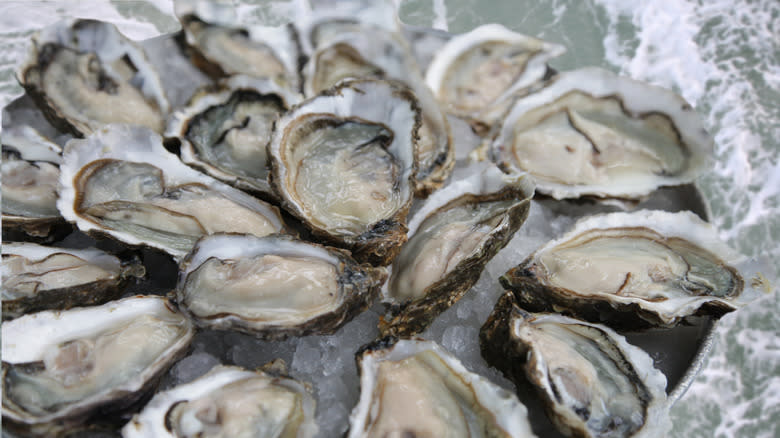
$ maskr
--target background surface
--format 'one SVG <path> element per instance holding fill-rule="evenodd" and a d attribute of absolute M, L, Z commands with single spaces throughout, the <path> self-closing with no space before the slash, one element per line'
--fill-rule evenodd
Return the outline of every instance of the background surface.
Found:
<path fill-rule="evenodd" d="M 554 1 L 410 0 L 400 4 L 401 18 L 408 23 L 462 32 L 484 23 L 498 22 L 514 30 L 568 46 L 568 53 L 550 63 L 560 71 L 593 64 L 676 90 L 697 108 L 716 141 L 716 160 L 712 171 L 701 178 L 698 185 L 711 205 L 713 222 L 726 242 L 765 265 L 764 273 L 776 286 L 780 264 L 780 70 L 780 3 L 776 0 L 635 0 L 558 0 Z M 720 321 L 713 351 L 696 381 L 672 411 L 675 437 L 780 437 L 780 342 L 777 335 L 780 318 L 780 300 L 773 294 Z M 47 1 L 1 1 L 0 6 L 0 103 L 3 107 L 22 92 L 12 74 L 24 56 L 32 32 L 65 17 L 87 17 L 113 22 L 130 38 L 143 39 L 179 29 L 170 0 L 130 1 L 117 0 Z M 235 1 L 239 14 L 248 22 L 279 23 L 296 1 Z"/>

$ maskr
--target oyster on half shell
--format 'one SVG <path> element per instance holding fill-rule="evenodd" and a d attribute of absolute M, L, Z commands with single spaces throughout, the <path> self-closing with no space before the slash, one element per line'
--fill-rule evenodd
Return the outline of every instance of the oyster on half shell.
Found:
<path fill-rule="evenodd" d="M 314 234 L 332 244 L 350 249 L 357 261 L 385 265 L 394 258 L 406 238 L 405 219 L 412 200 L 412 182 L 415 166 L 414 154 L 420 120 L 417 101 L 407 88 L 395 82 L 367 80 L 357 80 L 344 83 L 298 105 L 278 119 L 268 151 L 271 167 L 271 184 L 282 200 L 282 206 L 305 223 Z"/>
<path fill-rule="evenodd" d="M 87 135 L 107 123 L 133 123 L 143 125 L 161 133 L 164 128 L 164 121 L 170 108 L 158 74 L 149 62 L 142 48 L 121 34 L 114 25 L 100 21 L 79 19 L 63 21 L 46 28 L 33 37 L 33 43 L 27 61 L 18 69 L 17 78 L 49 118 L 60 127 L 79 135 Z"/>
<path fill-rule="evenodd" d="M 664 437 L 671 427 L 665 390 L 667 382 L 663 373 L 654 367 L 652 358 L 640 348 L 630 345 L 623 337 L 607 327 L 585 322 L 555 314 L 530 314 L 516 306 L 512 293 L 505 293 L 480 331 L 480 343 L 483 357 L 522 388 L 526 378 L 536 389 L 545 405 L 548 416 L 559 430 L 567 436 L 588 438 L 605 437 Z"/>
<path fill-rule="evenodd" d="M 107 234 L 130 245 L 144 245 L 160 249 L 177 258 L 183 257 L 201 236 L 218 232 L 232 232 L 247 233 L 261 236 L 281 232 L 285 226 L 277 208 L 200 173 L 185 165 L 174 155 L 165 150 L 159 135 L 144 127 L 133 125 L 112 124 L 102 128 L 83 140 L 73 140 L 67 144 L 61 169 L 59 209 L 65 219 L 76 223 L 81 231 Z"/>
<path fill-rule="evenodd" d="M 3 394 L 2 413 L 4 430 L 36 436 L 57 436 L 86 421 L 95 414 L 103 417 L 112 412 L 129 406 L 151 389 L 162 375 L 179 357 L 183 356 L 194 334 L 194 328 L 187 318 L 180 314 L 167 299 L 154 296 L 138 296 L 108 303 L 101 306 L 78 308 L 65 311 L 46 311 L 24 316 L 2 324 L 2 350 Z"/>
<path fill-rule="evenodd" d="M 360 373 L 360 398 L 350 417 L 349 438 L 368 437 L 497 437 L 530 438 L 535 437 L 531 430 L 526 408 L 515 395 L 497 386 L 485 378 L 466 369 L 460 361 L 434 342 L 418 340 L 397 340 L 386 338 L 361 349 L 356 356 Z"/>
<path fill-rule="evenodd" d="M 738 308 L 756 298 L 760 293 L 745 282 L 739 268 L 747 260 L 720 241 L 714 228 L 689 212 L 643 211 L 629 213 L 615 213 L 593 216 L 580 220 L 571 231 L 543 246 L 519 265 L 500 278 L 501 284 L 514 293 L 522 307 L 532 311 L 553 311 L 566 313 L 621 329 L 641 329 L 649 327 L 673 327 L 692 314 L 718 316 Z"/>
<path fill-rule="evenodd" d="M 385 269 L 357 264 L 346 252 L 281 235 L 273 235 L 260 238 L 254 236 L 218 234 L 202 238 L 182 263 L 176 293 L 178 304 L 200 326 L 216 329 L 241 331 L 265 339 L 281 339 L 290 336 L 332 333 L 373 303 L 386 276 Z"/>
<path fill-rule="evenodd" d="M 123 438 L 171 438 L 199 436 L 241 438 L 313 438 L 318 428 L 314 421 L 315 401 L 307 385 L 290 377 L 267 372 L 245 370 L 239 367 L 219 365 L 204 375 L 193 381 L 156 394 L 151 400 L 122 430 Z"/>
<path fill-rule="evenodd" d="M 530 173 L 536 181 L 538 192 L 550 195 L 557 199 L 591 196 L 635 199 L 646 195 L 662 186 L 678 185 L 690 182 L 704 169 L 712 155 L 713 141 L 707 133 L 699 116 L 683 98 L 671 91 L 627 78 L 598 68 L 584 68 L 558 74 L 541 89 L 515 101 L 489 147 L 491 159 L 507 172 L 524 171 Z"/>
<path fill-rule="evenodd" d="M 526 176 L 507 176 L 490 163 L 467 179 L 454 182 L 433 194 L 409 220 L 409 238 L 392 264 L 392 271 L 383 299 L 391 305 L 390 316 L 380 323 L 380 331 L 386 335 L 406 336 L 423 331 L 438 315 L 458 301 L 476 282 L 485 266 L 508 242 L 526 219 L 534 186 Z"/>

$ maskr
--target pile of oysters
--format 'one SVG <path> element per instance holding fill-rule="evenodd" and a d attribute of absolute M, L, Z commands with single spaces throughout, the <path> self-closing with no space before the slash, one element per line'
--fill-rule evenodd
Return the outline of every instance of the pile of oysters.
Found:
<path fill-rule="evenodd" d="M 231 6 L 195 0 L 175 2 L 182 31 L 139 43 L 128 39 L 109 23 L 69 19 L 38 32 L 16 76 L 27 93 L 4 109 L 2 123 L 2 305 L 3 426 L 13 436 L 236 437 L 329 437 L 315 422 L 318 405 L 310 384 L 292 377 L 281 360 L 251 369 L 221 364 L 192 382 L 157 391 L 161 378 L 186 354 L 197 331 L 236 332 L 270 341 L 334 333 L 368 308 L 382 308 L 377 339 L 356 351 L 361 395 L 344 429 L 349 437 L 535 436 L 537 424 L 516 394 L 471 371 L 442 346 L 418 336 L 471 289 L 487 265 L 524 224 L 532 203 L 542 202 L 556 209 L 608 206 L 622 211 L 587 216 L 499 278 L 505 291 L 478 334 L 483 358 L 523 390 L 537 393 L 551 422 L 566 437 L 661 437 L 670 429 L 667 379 L 647 353 L 625 340 L 624 333 L 670 329 L 699 317 L 717 318 L 757 297 L 762 285 L 746 276 L 743 257 L 719 241 L 716 230 L 693 213 L 639 208 L 664 187 L 689 185 L 709 166 L 713 144 L 694 109 L 675 93 L 596 68 L 558 72 L 547 65 L 566 48 L 489 24 L 459 35 L 401 25 L 392 2 L 311 2 L 288 24 L 275 27 L 242 25 Z M 176 284 L 156 291 L 139 288 L 176 263 Z M 67 248 L 81 232 L 99 240 L 101 248 Z"/>

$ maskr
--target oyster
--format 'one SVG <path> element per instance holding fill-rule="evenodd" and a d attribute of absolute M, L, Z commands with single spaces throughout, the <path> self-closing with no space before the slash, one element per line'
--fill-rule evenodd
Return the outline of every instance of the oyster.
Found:
<path fill-rule="evenodd" d="M 324 10 L 315 10 L 313 22 L 302 26 L 303 40 L 311 45 L 309 60 L 303 69 L 305 95 L 312 96 L 348 79 L 387 79 L 402 82 L 414 92 L 420 107 L 422 119 L 415 151 L 416 169 L 414 180 L 414 189 L 417 196 L 424 197 L 441 186 L 451 173 L 455 160 L 449 123 L 426 85 L 409 46 L 400 34 L 394 7 L 385 1 L 373 2 L 357 2 Z"/>
<path fill-rule="evenodd" d="M 519 265 L 500 278 L 501 284 L 514 292 L 521 306 L 532 311 L 563 311 L 576 316 L 622 329 L 639 329 L 649 327 L 672 327 L 691 315 L 707 315 L 718 316 L 738 308 L 755 298 L 759 291 L 747 288 L 738 268 L 746 260 L 720 241 L 714 228 L 689 212 L 638 211 L 633 213 L 615 213 L 588 217 L 579 221 L 571 231 L 543 246 Z"/>
<path fill-rule="evenodd" d="M 391 82 L 367 80 L 346 82 L 299 105 L 278 119 L 268 151 L 271 167 L 270 183 L 282 200 L 283 207 L 304 222 L 315 234 L 333 244 L 351 249 L 357 261 L 385 265 L 394 258 L 406 238 L 405 220 L 412 197 L 411 179 L 414 173 L 414 153 L 420 117 L 416 99 L 407 88 Z"/>
<path fill-rule="evenodd" d="M 124 36 L 112 24 L 91 20 L 66 20 L 46 28 L 33 37 L 33 44 L 27 60 L 18 70 L 17 78 L 49 118 L 60 127 L 79 135 L 87 135 L 107 123 L 133 123 L 143 125 L 158 132 L 162 132 L 169 105 L 158 75 L 147 59 L 142 49 Z"/>
<path fill-rule="evenodd" d="M 453 37 L 436 52 L 426 72 L 426 82 L 448 113 L 471 120 L 473 124 L 492 125 L 509 105 L 512 98 L 526 93 L 535 86 L 539 86 L 549 69 L 546 64 L 551 59 L 565 53 L 565 47 L 513 32 L 498 24 L 489 24 L 478 27 L 467 33 Z M 486 131 L 484 127 L 477 131 Z"/>
<path fill-rule="evenodd" d="M 217 90 L 205 90 L 195 95 L 187 107 L 175 112 L 168 121 L 166 136 L 179 138 L 182 161 L 240 189 L 254 193 L 266 199 L 276 198 L 267 180 L 268 173 L 266 150 L 276 118 L 301 99 L 299 95 L 292 93 L 270 81 L 254 79 L 244 76 L 233 76 Z"/>
<path fill-rule="evenodd" d="M 239 74 L 270 80 L 292 91 L 300 91 L 300 80 L 298 72 L 301 53 L 296 32 L 293 26 L 289 25 L 276 27 L 258 26 L 245 26 L 240 22 L 232 5 L 198 0 L 175 1 L 176 14 L 180 21 L 187 43 L 193 50 L 194 64 L 213 78 Z"/>
<path fill-rule="evenodd" d="M 268 236 L 261 238 L 245 235 L 220 235 L 204 237 L 182 263 L 176 293 L 177 300 L 183 311 L 192 317 L 198 325 L 211 328 L 236 330 L 267 339 L 280 339 L 292 335 L 324 334 L 333 332 L 373 303 L 386 276 L 385 269 L 359 265 L 344 252 L 281 235 Z"/>
<path fill-rule="evenodd" d="M 507 292 L 500 300 L 480 332 L 480 341 L 483 357 L 521 387 L 524 382 L 523 374 L 536 388 L 544 402 L 548 416 L 560 431 L 567 436 L 586 437 L 664 437 L 671 427 L 665 390 L 666 380 L 665 375 L 655 368 L 649 355 L 637 347 L 631 345 L 620 335 L 606 327 L 554 314 L 530 314 L 517 307 L 511 294 Z"/>
<path fill-rule="evenodd" d="M 280 232 L 284 226 L 278 209 L 217 181 L 182 164 L 175 155 L 164 150 L 160 136 L 148 129 L 140 126 L 113 124 L 100 129 L 84 140 L 73 140 L 67 145 L 61 170 L 59 209 L 65 219 L 76 223 L 81 231 L 105 233 L 130 245 L 144 245 L 164 250 L 176 258 L 183 257 L 201 236 L 219 231 L 248 233 L 260 236 Z"/>
<path fill-rule="evenodd" d="M 423 331 L 438 315 L 460 299 L 476 282 L 488 261 L 508 243 L 527 217 L 534 186 L 525 176 L 508 177 L 494 166 L 490 165 L 468 178 L 455 182 L 433 194 L 409 221 L 409 239 L 394 262 L 384 299 L 391 304 L 391 317 L 379 324 L 383 334 L 406 336 Z"/>
<path fill-rule="evenodd" d="M 47 311 L 24 316 L 2 324 L 3 397 L 2 412 L 4 431 L 44 436 L 55 436 L 86 421 L 92 416 L 118 411 L 138 400 L 186 350 L 195 331 L 187 318 L 177 312 L 168 300 L 160 297 L 147 296 L 128 298 L 99 306 L 60 311 Z"/>
<path fill-rule="evenodd" d="M 515 395 L 495 385 L 485 378 L 469 371 L 454 357 L 434 342 L 418 340 L 400 340 L 393 344 L 386 339 L 363 348 L 357 355 L 360 372 L 360 399 L 350 418 L 349 438 L 405 436 L 433 437 L 533 437 L 525 406 L 521 404 Z"/>
<path fill-rule="evenodd" d="M 237 367 L 220 365 L 215 367 L 205 375 L 193 381 L 159 393 L 122 429 L 122 437 L 127 438 L 153 438 L 203 436 L 213 436 L 241 438 L 274 438 L 278 437 L 301 438 L 312 438 L 318 429 L 314 421 L 315 401 L 306 385 L 289 377 L 256 371 L 250 371 Z"/>
<path fill-rule="evenodd" d="M 5 242 L 2 248 L 2 319 L 14 318 L 28 312 L 50 309 L 67 309 L 74 306 L 100 304 L 119 297 L 125 285 L 130 278 L 144 276 L 144 267 L 137 263 L 122 263 L 118 258 L 94 248 L 80 250 L 49 247 L 28 243 L 13 243 Z"/>
<path fill-rule="evenodd" d="M 604 197 L 639 198 L 662 186 L 678 185 L 691 182 L 705 167 L 712 154 L 713 142 L 693 108 L 675 93 L 596 68 L 586 68 L 559 74 L 542 89 L 515 101 L 490 146 L 491 159 L 507 172 L 527 171 L 536 178 L 538 192 L 548 194 L 557 199 L 574 198 L 585 195 Z"/>

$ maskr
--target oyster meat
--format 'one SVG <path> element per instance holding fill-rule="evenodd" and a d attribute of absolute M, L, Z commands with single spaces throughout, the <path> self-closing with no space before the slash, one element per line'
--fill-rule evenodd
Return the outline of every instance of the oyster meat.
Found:
<path fill-rule="evenodd" d="M 3 394 L 2 413 L 4 430 L 38 436 L 55 436 L 84 422 L 94 415 L 102 415 L 130 405 L 140 398 L 186 350 L 194 334 L 193 326 L 167 299 L 153 296 L 139 296 L 120 300 L 99 306 L 79 308 L 65 311 L 47 311 L 24 316 L 2 324 L 2 350 Z"/>
<path fill-rule="evenodd" d="M 130 245 L 145 245 L 163 250 L 177 258 L 183 257 L 201 236 L 218 232 L 248 233 L 262 236 L 282 231 L 284 225 L 277 208 L 217 181 L 186 166 L 174 155 L 165 150 L 160 136 L 148 129 L 140 126 L 113 124 L 100 129 L 84 140 L 73 140 L 67 145 L 61 170 L 59 209 L 65 218 L 76 223 L 81 231 L 105 233 Z"/>
<path fill-rule="evenodd" d="M 400 340 L 394 343 L 391 337 L 361 349 L 357 356 L 360 372 L 360 399 L 350 418 L 349 438 L 374 437 L 533 437 L 525 406 L 514 395 L 490 382 L 486 378 L 470 372 L 453 356 L 434 342 L 418 340 Z"/>
<path fill-rule="evenodd" d="M 158 74 L 150 64 L 141 48 L 121 34 L 114 25 L 100 21 L 80 19 L 63 21 L 46 28 L 34 36 L 32 47 L 27 60 L 18 70 L 17 78 L 45 113 L 60 127 L 79 135 L 89 134 L 107 123 L 133 123 L 143 125 L 158 132 L 163 132 L 165 118 L 170 108 Z"/>
<path fill-rule="evenodd" d="M 125 285 L 130 278 L 143 276 L 145 270 L 139 263 L 123 263 L 116 257 L 94 248 L 77 250 L 42 246 L 30 243 L 15 243 L 5 242 L 2 248 L 2 319 L 14 318 L 26 313 L 48 309 L 66 309 L 76 306 L 99 304 L 119 297 Z"/>
<path fill-rule="evenodd" d="M 287 336 L 332 333 L 373 303 L 386 276 L 385 269 L 359 265 L 344 252 L 279 234 L 260 238 L 247 235 L 225 235 L 219 234 L 202 238 L 181 265 L 176 297 L 182 309 L 200 325 L 211 328 L 236 330 L 267 339 L 279 339 Z"/>
<path fill-rule="evenodd" d="M 253 438 L 313 438 L 318 428 L 314 421 L 315 401 L 307 385 L 292 378 L 267 372 L 251 371 L 237 367 L 219 365 L 196 380 L 159 393 L 121 430 L 123 438 L 210 437 Z"/>
<path fill-rule="evenodd" d="M 209 89 L 196 94 L 187 107 L 175 112 L 168 121 L 166 136 L 179 138 L 180 144 L 180 153 L 182 161 L 240 189 L 254 193 L 266 199 L 276 198 L 267 180 L 268 173 L 266 149 L 270 140 L 273 124 L 280 115 L 301 99 L 299 95 L 292 93 L 270 81 L 241 76 L 233 76 L 217 90 Z"/>
<path fill-rule="evenodd" d="M 698 115 L 686 101 L 671 91 L 620 76 L 597 68 L 586 68 L 559 74 L 548 82 L 544 88 L 515 101 L 490 146 L 490 157 L 506 172 L 526 171 L 535 177 L 538 192 L 548 194 L 557 199 L 576 198 L 584 195 L 633 199 L 641 197 L 662 186 L 678 185 L 690 182 L 703 170 L 712 155 L 713 143 Z"/>
<path fill-rule="evenodd" d="M 714 228 L 689 212 L 673 213 L 643 210 L 632 213 L 616 213 L 592 216 L 579 221 L 571 231 L 545 245 L 499 279 L 505 288 L 513 291 L 522 307 L 534 311 L 552 311 L 563 312 L 621 329 L 640 329 L 650 327 L 672 327 L 691 315 L 707 315 L 718 316 L 738 308 L 756 298 L 760 292 L 746 285 L 739 268 L 747 260 L 719 240 Z"/>
<path fill-rule="evenodd" d="M 630 345 L 623 336 L 606 327 L 554 314 L 530 314 L 518 308 L 511 293 L 506 293 L 500 300 L 480 332 L 480 344 L 484 358 L 522 388 L 526 378 L 537 390 L 544 402 L 548 416 L 560 431 L 567 436 L 591 438 L 602 437 L 664 437 L 671 427 L 666 396 L 666 376 L 654 367 L 652 358 L 640 348 Z"/>
<path fill-rule="evenodd" d="M 386 265 L 394 258 L 406 238 L 405 218 L 412 200 L 412 179 L 414 172 L 414 154 L 420 117 L 416 99 L 407 88 L 391 82 L 367 80 L 359 80 L 345 83 L 298 105 L 278 119 L 268 151 L 271 165 L 271 184 L 282 200 L 283 207 L 303 221 L 315 234 L 333 244 L 351 249 L 357 261 Z"/>
<path fill-rule="evenodd" d="M 458 181 L 433 194 L 409 221 L 409 238 L 394 261 L 384 300 L 391 304 L 391 316 L 380 324 L 380 330 L 385 334 L 405 336 L 423 331 L 438 315 L 460 299 L 476 282 L 485 266 L 496 253 L 506 245 L 526 219 L 534 189 L 529 177 L 521 176 L 508 177 L 494 166 L 489 165 L 468 178 Z"/>

